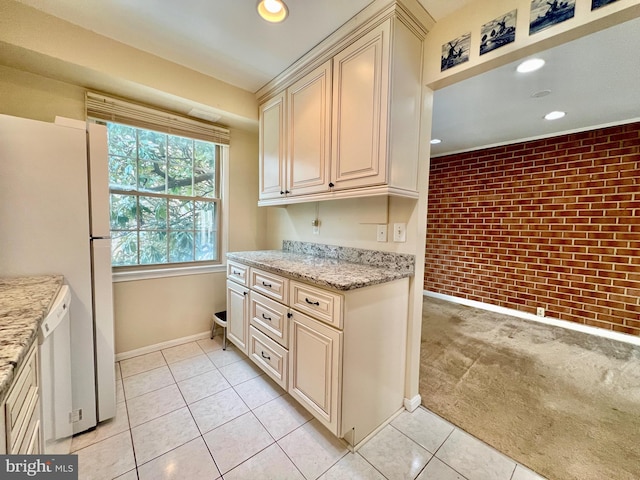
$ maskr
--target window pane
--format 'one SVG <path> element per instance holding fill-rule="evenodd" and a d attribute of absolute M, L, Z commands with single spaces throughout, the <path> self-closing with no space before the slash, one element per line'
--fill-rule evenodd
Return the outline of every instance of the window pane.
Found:
<path fill-rule="evenodd" d="M 167 230 L 167 199 L 154 197 L 143 197 L 139 197 L 140 219 L 140 229 L 149 230 Z"/>
<path fill-rule="evenodd" d="M 135 190 L 137 185 L 136 176 L 136 159 L 133 158 L 110 155 L 109 160 L 109 184 L 110 188 L 122 190 Z"/>
<path fill-rule="evenodd" d="M 170 257 L 169 262 L 186 262 L 194 260 L 194 231 L 174 231 L 169 234 L 170 241 L 169 245 Z"/>
<path fill-rule="evenodd" d="M 216 260 L 217 245 L 216 244 L 216 237 L 214 232 L 210 230 L 196 230 L 196 245 L 195 260 L 199 261 L 212 260 Z"/>
<path fill-rule="evenodd" d="M 107 127 L 108 141 L 108 152 L 110 156 L 115 155 L 123 157 L 136 158 L 136 151 L 137 147 L 136 136 L 136 128 L 118 124 L 108 123 Z"/>
<path fill-rule="evenodd" d="M 217 252 L 217 247 L 216 243 L 217 233 L 216 203 L 210 202 L 195 202 L 196 254 L 196 260 L 216 260 Z"/>
<path fill-rule="evenodd" d="M 193 196 L 193 191 L 192 181 L 193 179 L 193 140 L 175 136 L 169 136 L 168 181 L 168 193 L 175 195 Z"/>
<path fill-rule="evenodd" d="M 167 236 L 166 232 L 140 231 L 140 243 L 139 247 L 140 255 L 140 264 L 148 264 L 167 263 Z"/>
<path fill-rule="evenodd" d="M 195 202 L 195 229 L 212 231 L 215 227 L 216 223 L 216 204 L 213 202 Z"/>
<path fill-rule="evenodd" d="M 138 189 L 142 191 L 151 191 L 159 193 L 165 193 L 166 189 L 166 135 L 152 131 L 138 130 L 138 154 L 139 160 L 138 169 L 139 173 L 138 184 Z"/>
<path fill-rule="evenodd" d="M 195 155 L 194 162 L 194 196 L 198 196 L 212 198 L 216 198 L 215 183 L 215 168 L 216 146 L 211 143 L 199 141 L 194 141 L 194 151 Z"/>
<path fill-rule="evenodd" d="M 115 266 L 137 265 L 138 244 L 137 237 L 137 232 L 133 232 L 113 232 L 112 235 L 111 245 L 112 251 L 112 265 Z"/>
<path fill-rule="evenodd" d="M 133 195 L 110 194 L 110 221 L 112 230 L 137 230 L 137 197 Z"/>
<path fill-rule="evenodd" d="M 194 202 L 190 201 L 185 201 L 177 199 L 171 199 L 169 202 L 169 228 L 173 230 L 194 230 Z"/>

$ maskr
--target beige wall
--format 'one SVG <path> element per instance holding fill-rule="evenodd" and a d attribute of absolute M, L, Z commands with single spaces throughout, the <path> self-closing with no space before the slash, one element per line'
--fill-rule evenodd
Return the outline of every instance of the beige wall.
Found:
<path fill-rule="evenodd" d="M 76 119 L 84 120 L 85 113 L 84 100 L 85 90 L 80 87 L 66 83 L 53 80 L 37 75 L 0 65 L 0 113 L 49 122 L 53 122 L 56 116 L 63 116 Z"/>

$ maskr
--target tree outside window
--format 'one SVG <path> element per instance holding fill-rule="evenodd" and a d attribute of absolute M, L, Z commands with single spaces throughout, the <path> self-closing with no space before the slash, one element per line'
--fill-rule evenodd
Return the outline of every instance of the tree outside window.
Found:
<path fill-rule="evenodd" d="M 219 177 L 221 146 L 214 143 L 108 122 L 111 233 L 112 237 L 112 266 L 123 266 L 171 264 L 190 262 L 219 262 L 219 230 L 218 225 L 220 206 Z"/>

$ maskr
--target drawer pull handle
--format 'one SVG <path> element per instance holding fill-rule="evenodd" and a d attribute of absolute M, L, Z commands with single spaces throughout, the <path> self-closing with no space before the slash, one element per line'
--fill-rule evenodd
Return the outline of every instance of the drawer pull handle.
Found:
<path fill-rule="evenodd" d="M 262 314 L 262 318 L 269 321 L 273 320 L 270 318 L 272 317 L 267 317 L 263 312 Z"/>
<path fill-rule="evenodd" d="M 237 276 L 241 275 L 241 272 L 239 271 L 233 270 L 232 273 L 234 275 L 239 275 Z"/>
<path fill-rule="evenodd" d="M 313 305 L 319 306 L 320 305 L 319 302 L 315 301 L 317 302 L 312 302 L 312 301 L 305 297 L 305 300 L 308 304 Z"/>
<path fill-rule="evenodd" d="M 271 360 L 271 357 L 265 354 L 264 351 L 261 351 L 261 355 L 264 359 Z"/>
<path fill-rule="evenodd" d="M 263 281 L 262 283 L 263 285 L 264 286 L 268 288 L 272 288 L 272 284 L 269 284 Z"/>

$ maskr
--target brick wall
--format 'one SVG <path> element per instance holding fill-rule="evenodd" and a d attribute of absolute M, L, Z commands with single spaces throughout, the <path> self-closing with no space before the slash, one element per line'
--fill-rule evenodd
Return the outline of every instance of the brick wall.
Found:
<path fill-rule="evenodd" d="M 533 313 L 538 306 L 545 307 L 547 316 L 640 336 L 640 123 L 623 125 L 431 159 L 424 289 L 431 291 Z"/>

